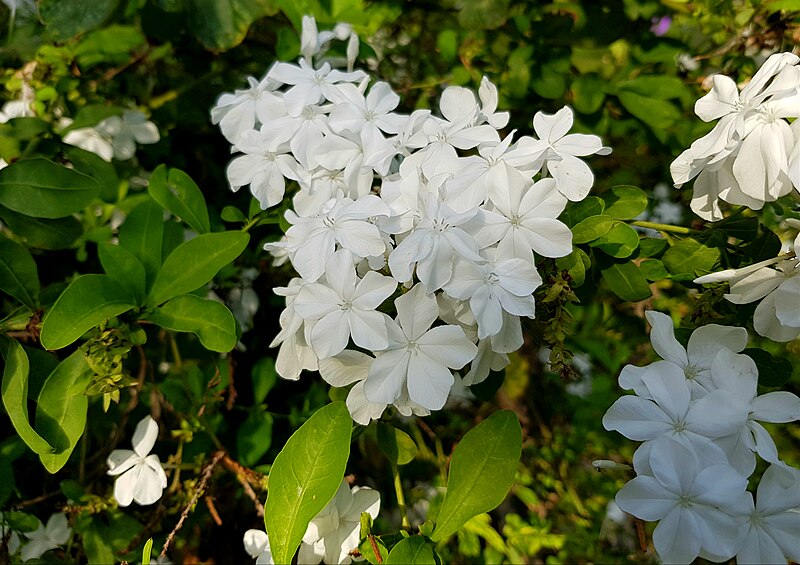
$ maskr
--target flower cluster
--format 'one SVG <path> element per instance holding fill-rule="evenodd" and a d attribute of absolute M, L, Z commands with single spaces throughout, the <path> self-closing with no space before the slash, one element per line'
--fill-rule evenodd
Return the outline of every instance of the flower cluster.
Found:
<path fill-rule="evenodd" d="M 353 385 L 346 402 L 359 424 L 378 417 L 390 403 L 403 414 L 424 414 L 442 408 L 455 381 L 453 370 L 464 369 L 464 384 L 476 384 L 508 363 L 507 355 L 522 345 L 521 317 L 535 316 L 533 292 L 542 282 L 534 264 L 538 257 L 560 257 L 571 253 L 571 231 L 557 219 L 568 202 L 584 199 L 593 184 L 593 173 L 580 157 L 609 153 L 596 135 L 570 134 L 574 114 L 567 106 L 551 116 L 538 111 L 533 119 L 534 136 L 500 135 L 510 116 L 497 110 L 498 89 L 484 77 L 477 94 L 462 86 L 445 88 L 439 103 L 440 117 L 425 109 L 406 115 L 394 112 L 401 100 L 385 82 L 372 82 L 364 71 L 352 70 L 353 36 L 348 36 L 348 71 L 339 70 L 319 58 L 319 49 L 333 37 L 317 32 L 313 19 L 304 18 L 302 57 L 297 64 L 277 62 L 260 82 L 252 78 L 250 89 L 221 96 L 211 115 L 237 153 L 226 171 L 233 191 L 247 185 L 263 209 L 279 205 L 290 192 L 293 207 L 284 214 L 290 226 L 282 240 L 266 247 L 281 261 L 288 260 L 300 276 L 274 292 L 287 298 L 280 320 L 281 330 L 271 346 L 280 346 L 276 366 L 282 377 L 296 380 L 303 370 L 317 370 L 333 386 Z"/>
<path fill-rule="evenodd" d="M 334 497 L 309 524 L 299 549 L 298 563 L 313 565 L 323 562 L 330 565 L 349 565 L 352 561 L 351 552 L 358 547 L 359 542 L 361 513 L 367 512 L 373 519 L 378 515 L 380 508 L 380 493 L 368 487 L 350 487 L 344 479 Z M 246 552 L 256 559 L 256 565 L 270 565 L 274 563 L 267 534 L 260 530 L 250 529 L 245 534 L 243 540 Z"/>
<path fill-rule="evenodd" d="M 712 89 L 695 104 L 695 113 L 704 121 L 720 120 L 708 134 L 692 143 L 670 166 L 676 188 L 696 177 L 691 207 L 694 212 L 705 220 L 716 221 L 723 218 L 719 200 L 759 210 L 765 204 L 794 191 L 800 193 L 800 121 L 796 120 L 790 125 L 787 119 L 800 117 L 800 57 L 791 53 L 779 53 L 769 57 L 753 77 L 740 91 L 732 79 L 723 75 L 714 75 Z"/>
<path fill-rule="evenodd" d="M 737 269 L 730 269 L 696 278 L 694 282 L 701 283 L 729 282 L 731 291 L 724 297 L 734 304 L 747 304 L 760 300 L 753 317 L 754 328 L 759 334 L 779 342 L 788 342 L 800 336 L 800 257 L 800 235 L 798 233 L 788 253 L 753 265 Z"/>
<path fill-rule="evenodd" d="M 800 542 L 795 534 L 800 530 L 800 472 L 780 460 L 774 441 L 760 422 L 783 423 L 800 419 L 800 397 L 785 391 L 757 395 L 758 372 L 754 360 L 742 353 L 748 338 L 746 329 L 709 324 L 694 330 L 685 349 L 675 338 L 671 319 L 664 314 L 648 310 L 653 349 L 664 359 L 644 367 L 626 366 L 618 377 L 621 388 L 635 392 L 616 400 L 602 419 L 605 428 L 643 442 L 634 455 L 635 478 L 624 486 L 615 499 L 621 509 L 647 521 L 659 521 L 653 535 L 654 546 L 664 563 L 689 563 L 699 556 L 715 561 L 725 561 L 736 555 L 738 563 L 777 563 L 800 559 Z M 756 466 L 756 454 L 771 465 L 761 478 L 755 502 L 746 488 Z"/>

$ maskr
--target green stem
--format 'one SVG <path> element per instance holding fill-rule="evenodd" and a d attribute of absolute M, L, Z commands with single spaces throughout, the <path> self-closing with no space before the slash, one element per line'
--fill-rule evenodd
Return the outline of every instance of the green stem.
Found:
<path fill-rule="evenodd" d="M 391 463 L 391 467 L 393 478 L 393 482 L 398 503 L 398 505 L 401 517 L 401 528 L 406 531 L 411 531 L 411 526 L 407 516 L 406 505 L 400 477 L 398 467 L 395 463 Z"/>
<path fill-rule="evenodd" d="M 657 223 L 645 221 L 632 221 L 632 225 L 644 228 L 654 229 L 660 231 L 688 235 L 694 231 L 689 228 L 667 224 Z"/>

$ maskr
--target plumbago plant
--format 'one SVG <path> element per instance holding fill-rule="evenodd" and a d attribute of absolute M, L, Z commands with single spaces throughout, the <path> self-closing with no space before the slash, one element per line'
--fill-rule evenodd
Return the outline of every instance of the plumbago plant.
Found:
<path fill-rule="evenodd" d="M 191 537 L 213 537 L 204 528 L 224 526 L 219 510 L 227 492 L 244 493 L 226 538 L 259 563 L 442 563 L 481 556 L 494 562 L 520 562 L 544 549 L 556 554 L 565 540 L 516 516 L 508 493 L 536 512 L 546 511 L 521 460 L 529 415 L 485 405 L 449 454 L 425 419 L 459 414 L 459 398 L 489 398 L 518 377 L 521 348 L 544 346 L 547 370 L 570 382 L 578 378 L 577 329 L 599 292 L 649 322 L 652 349 L 662 360 L 621 368 L 618 387 L 631 393 L 604 404 L 603 426 L 641 444 L 632 455 L 595 461 L 621 510 L 634 517 L 639 551 L 666 563 L 689 563 L 699 557 L 717 562 L 774 563 L 800 560 L 800 473 L 772 426 L 800 420 L 800 399 L 784 387 L 794 369 L 785 356 L 800 335 L 800 126 L 800 58 L 789 52 L 772 53 L 742 86 L 721 73 L 713 77 L 694 111 L 709 126 L 671 165 L 675 187 L 694 181 L 690 207 L 700 218 L 689 227 L 661 223 L 650 215 L 648 193 L 629 184 L 596 186 L 592 166 L 615 157 L 598 135 L 574 132 L 577 117 L 571 105 L 519 117 L 502 110 L 503 93 L 489 76 L 439 89 L 438 104 L 406 103 L 391 84 L 359 66 L 373 54 L 347 22 L 320 31 L 314 18 L 282 8 L 302 29 L 287 55 L 249 79 L 247 88 L 220 95 L 209 113 L 232 153 L 225 173 L 231 191 L 253 195 L 247 212 L 232 203 L 217 213 L 205 191 L 164 152 L 154 160 L 145 147 L 158 148 L 167 127 L 135 104 L 95 104 L 60 95 L 75 73 L 65 60 L 89 69 L 96 57 L 114 56 L 101 34 L 46 52 L 13 76 L 15 97 L 0 114 L 0 247 L 2 402 L 12 433 L 0 443 L 0 559 L 96 562 L 190 560 Z M 647 125 L 667 102 L 647 96 L 650 76 L 624 82 L 612 96 Z M 61 479 L 56 490 L 4 507 L 28 486 L 27 470 L 34 460 Z M 431 477 L 422 513 L 400 471 L 423 465 Z M 245 343 L 278 349 L 242 375 L 236 361 Z M 655 309 L 654 292 L 683 302 L 683 321 Z M 246 341 L 256 314 L 275 304 L 268 331 Z M 249 264 L 260 264 L 277 299 L 257 293 Z M 200 27 L 194 31 L 207 47 L 218 48 L 227 40 Z M 48 518 L 27 508 L 58 497 L 62 501 Z M 269 397 L 278 377 L 288 380 L 286 398 Z M 251 405 L 237 407 L 237 390 L 252 389 Z M 58 8 L 43 0 L 41 17 L 58 19 Z M 80 265 L 62 263 L 65 249 L 75 248 Z M 111 30 L 137 46 L 133 27 Z M 305 408 L 283 414 L 273 405 L 293 402 Z M 157 5 L 171 16 L 186 8 Z M 200 522 L 201 498 L 211 518 Z"/>

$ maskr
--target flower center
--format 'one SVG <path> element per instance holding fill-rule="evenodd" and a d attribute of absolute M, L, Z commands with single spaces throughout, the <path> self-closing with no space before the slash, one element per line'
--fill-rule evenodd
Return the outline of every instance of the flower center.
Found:
<path fill-rule="evenodd" d="M 417 355 L 418 354 L 420 350 L 420 346 L 419 345 L 416 341 L 412 340 L 408 342 L 406 347 L 407 351 L 413 355 Z"/>
<path fill-rule="evenodd" d="M 690 508 L 692 505 L 692 501 L 688 496 L 684 495 L 683 495 L 679 497 L 678 502 L 679 505 L 684 508 Z"/>
<path fill-rule="evenodd" d="M 681 433 L 685 431 L 687 426 L 686 422 L 681 420 L 680 420 L 673 423 L 673 428 L 676 433 Z"/>

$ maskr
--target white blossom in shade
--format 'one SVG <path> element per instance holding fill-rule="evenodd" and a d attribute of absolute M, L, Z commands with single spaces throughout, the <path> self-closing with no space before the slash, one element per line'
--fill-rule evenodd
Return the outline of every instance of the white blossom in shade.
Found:
<path fill-rule="evenodd" d="M 95 126 L 96 131 L 101 135 L 111 140 L 113 151 L 113 157 L 118 160 L 128 160 L 134 156 L 136 149 L 136 144 L 154 144 L 160 140 L 159 130 L 155 124 L 147 119 L 144 113 L 138 110 L 126 110 L 119 116 L 113 116 L 105 119 Z"/>
<path fill-rule="evenodd" d="M 450 369 L 460 369 L 475 357 L 478 349 L 466 336 L 460 327 L 449 325 L 430 328 L 438 316 L 437 298 L 427 293 L 423 284 L 417 284 L 408 292 L 394 301 L 398 313 L 397 322 L 388 323 L 389 347 L 372 363 L 364 388 L 366 398 L 375 403 L 392 403 L 406 393 L 410 400 L 430 410 L 439 410 L 444 404 L 454 380 Z"/>
<path fill-rule="evenodd" d="M 250 556 L 256 559 L 256 565 L 273 565 L 274 563 L 267 534 L 263 530 L 251 529 L 246 531 L 243 537 L 243 541 L 245 550 Z"/>
<path fill-rule="evenodd" d="M 19 534 L 15 531 L 11 530 L 4 520 L 3 513 L 0 511 L 0 540 L 6 540 L 8 555 L 12 557 L 18 552 L 21 544 Z"/>
<path fill-rule="evenodd" d="M 533 159 L 544 159 L 548 172 L 555 180 L 558 191 L 571 201 L 582 201 L 588 194 L 594 182 L 594 176 L 588 165 L 582 160 L 577 158 L 594 154 L 606 155 L 611 152 L 610 148 L 603 146 L 600 138 L 594 135 L 566 133 L 573 127 L 574 116 L 570 107 L 566 106 L 553 115 L 537 112 L 533 119 L 533 127 L 538 138 L 526 148 Z"/>
<path fill-rule="evenodd" d="M 481 263 L 486 261 L 479 255 L 476 242 L 463 226 L 477 214 L 477 208 L 459 215 L 434 195 L 426 194 L 422 216 L 410 234 L 402 240 L 389 256 L 388 263 L 393 277 L 403 283 L 411 280 L 415 264 L 417 277 L 431 293 L 446 284 L 452 277 L 454 259 L 458 257 L 463 260 Z"/>
<path fill-rule="evenodd" d="M 100 134 L 95 128 L 89 127 L 73 129 L 69 131 L 63 136 L 62 141 L 67 144 L 75 146 L 95 154 L 99 156 L 106 161 L 110 162 L 114 155 L 114 149 L 110 140 Z M 67 128 L 73 121 L 69 118 L 62 118 L 59 122 L 59 127 L 63 128 Z"/>
<path fill-rule="evenodd" d="M 649 396 L 626 395 L 620 398 L 609 408 L 603 418 L 603 426 L 608 430 L 614 430 L 631 439 L 639 441 L 654 440 L 665 435 L 675 439 L 695 453 L 705 450 L 710 440 L 740 433 L 746 424 L 748 416 L 748 404 L 739 397 L 727 390 L 713 390 L 698 400 L 692 400 L 689 386 L 682 371 L 674 364 L 665 363 L 649 365 L 641 380 Z"/>
<path fill-rule="evenodd" d="M 295 311 L 294 302 L 304 283 L 301 278 L 293 278 L 287 287 L 277 287 L 273 289 L 275 294 L 286 297 L 286 307 L 279 316 L 280 331 L 268 347 L 280 346 L 275 365 L 277 374 L 288 380 L 298 380 L 302 370 L 314 371 L 318 369 L 318 358 L 306 341 L 304 335 L 304 321 Z"/>
<path fill-rule="evenodd" d="M 662 563 L 692 563 L 702 552 L 726 560 L 736 554 L 739 544 L 737 523 L 733 516 L 746 502 L 747 480 L 725 464 L 702 466 L 692 452 L 680 443 L 669 438 L 659 438 L 649 454 L 649 469 L 653 474 L 644 474 L 637 468 L 637 477 L 627 483 L 616 495 L 616 503 L 623 510 L 645 521 L 659 521 L 653 534 L 653 543 Z"/>
<path fill-rule="evenodd" d="M 754 471 L 756 463 L 754 453 L 758 453 L 761 458 L 772 463 L 779 463 L 777 448 L 769 433 L 759 422 L 786 423 L 800 419 L 800 399 L 794 394 L 787 391 L 776 391 L 757 396 L 758 370 L 753 360 L 748 355 L 738 354 L 723 348 L 717 355 L 711 365 L 711 378 L 713 386 L 718 390 L 727 390 L 734 394 L 748 405 L 748 416 L 746 424 L 738 433 L 718 439 L 716 443 L 724 449 L 731 464 L 744 476 L 749 476 Z"/>
<path fill-rule="evenodd" d="M 770 465 L 763 474 L 758 485 L 755 503 L 749 498 L 745 513 L 736 517 L 743 523 L 739 533 L 740 547 L 736 556 L 736 563 L 742 565 L 784 564 L 788 561 L 800 561 L 800 484 L 800 470 L 783 465 Z"/>
<path fill-rule="evenodd" d="M 650 340 L 655 351 L 664 360 L 645 367 L 626 365 L 619 375 L 619 385 L 626 390 L 632 390 L 640 396 L 647 396 L 646 390 L 642 384 L 641 377 L 652 367 L 665 362 L 678 366 L 683 372 L 691 387 L 692 398 L 699 398 L 716 387 L 712 384 L 710 371 L 713 360 L 721 350 L 726 349 L 736 353 L 741 352 L 746 346 L 748 338 L 747 330 L 743 328 L 710 324 L 700 327 L 693 331 L 685 348 L 675 339 L 673 322 L 669 316 L 660 312 L 649 310 L 644 313 L 651 326 Z"/>
<path fill-rule="evenodd" d="M 452 297 L 462 300 L 469 300 L 470 307 L 478 324 L 478 339 L 484 339 L 500 332 L 503 324 L 503 311 L 513 315 L 533 318 L 535 305 L 532 293 L 543 282 L 533 264 L 517 258 L 510 258 L 478 264 L 465 261 L 457 261 L 451 281 L 444 287 L 444 291 Z"/>
<path fill-rule="evenodd" d="M 133 500 L 140 505 L 149 505 L 157 501 L 162 495 L 163 490 L 167 485 L 167 477 L 160 463 L 159 457 L 155 454 L 149 455 L 155 443 L 158 433 L 158 426 L 154 419 L 148 415 L 137 424 L 132 440 L 133 450 L 115 450 L 109 455 L 107 462 L 109 469 L 107 473 L 112 476 L 117 476 L 114 489 L 114 496 L 120 506 L 129 506 Z"/>
<path fill-rule="evenodd" d="M 728 281 L 730 285 L 730 292 L 725 294 L 725 298 L 735 304 L 746 304 L 761 300 L 754 313 L 754 328 L 759 334 L 776 341 L 785 342 L 790 341 L 800 336 L 800 259 L 796 254 L 800 247 L 800 234 L 794 239 L 793 252 L 743 268 L 726 270 L 699 277 L 694 282 L 702 284 Z"/>
<path fill-rule="evenodd" d="M 308 282 L 315 282 L 323 275 L 327 259 L 335 252 L 337 244 L 350 251 L 358 258 L 365 258 L 382 254 L 386 248 L 384 240 L 376 225 L 369 220 L 377 216 L 390 216 L 390 209 L 378 196 L 369 194 L 354 200 L 340 196 L 327 202 L 320 213 L 312 217 L 302 218 L 288 210 L 286 214 L 287 220 L 293 225 L 286 232 L 288 249 L 292 263 L 299 274 Z"/>
<path fill-rule="evenodd" d="M 52 515 L 48 520 L 46 526 L 40 522 L 36 530 L 32 532 L 25 532 L 24 535 L 29 541 L 22 547 L 21 554 L 21 560 L 26 561 L 39 558 L 46 553 L 46 552 L 64 545 L 69 541 L 72 531 L 68 524 L 67 518 L 65 514 L 59 512 Z"/>
<path fill-rule="evenodd" d="M 241 134 L 235 148 L 244 154 L 233 159 L 227 167 L 226 174 L 232 190 L 236 192 L 243 186 L 249 185 L 251 193 L 259 202 L 261 209 L 266 209 L 282 202 L 285 191 L 286 179 L 300 180 L 300 166 L 292 154 L 286 137 L 265 124 L 259 131 L 253 130 L 246 131 Z"/>
<path fill-rule="evenodd" d="M 319 358 L 331 357 L 343 351 L 351 338 L 356 345 L 368 350 L 378 351 L 388 347 L 388 336 L 386 328 L 386 315 L 375 310 L 397 289 L 397 282 L 390 277 L 381 275 L 374 271 L 368 271 L 362 280 L 357 277 L 352 252 L 341 248 L 329 258 L 325 267 L 325 284 L 311 283 L 303 286 L 294 301 L 294 311 L 305 320 L 314 322 L 308 341 Z"/>
<path fill-rule="evenodd" d="M 285 93 L 284 99 L 288 113 L 292 116 L 298 116 L 306 106 L 319 104 L 325 100 L 334 101 L 338 91 L 336 84 L 342 82 L 359 82 L 368 76 L 362 71 L 345 72 L 334 69 L 326 62 L 319 68 L 315 68 L 301 58 L 298 65 L 280 62 L 275 64 L 270 70 L 268 75 L 271 80 L 291 86 Z"/>
<path fill-rule="evenodd" d="M 333 565 L 347 565 L 353 561 L 350 552 L 358 547 L 360 532 L 360 519 L 363 512 L 368 513 L 374 520 L 380 511 L 380 493 L 368 487 L 355 486 L 350 488 L 346 480 L 343 480 L 333 499 L 326 505 L 320 513 L 311 520 L 306 531 L 299 551 L 298 563 L 313 564 L 322 562 Z"/>
<path fill-rule="evenodd" d="M 543 179 L 534 183 L 524 177 L 518 171 L 510 170 L 508 176 L 508 182 L 503 188 L 495 187 L 489 192 L 494 208 L 493 212 L 486 211 L 481 213 L 482 226 L 477 229 L 476 238 L 481 248 L 497 244 L 498 257 L 509 258 L 515 257 L 533 263 L 535 253 L 545 257 L 560 257 L 568 255 L 572 250 L 572 234 L 568 227 L 557 219 L 566 206 L 567 199 L 556 190 L 555 180 L 551 179 Z"/>
<path fill-rule="evenodd" d="M 281 85 L 269 79 L 269 73 L 260 81 L 251 76 L 247 78 L 249 88 L 220 95 L 211 111 L 211 120 L 213 124 L 218 124 L 224 136 L 230 143 L 234 144 L 238 142 L 240 136 L 245 132 L 256 128 L 258 121 L 256 111 L 256 106 L 263 94 L 273 91 Z"/>

